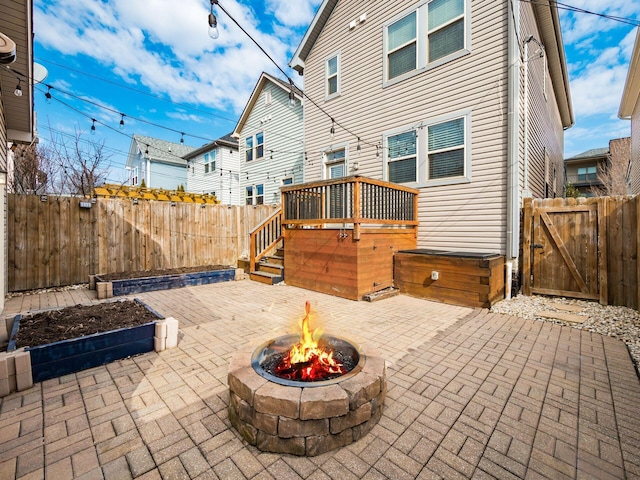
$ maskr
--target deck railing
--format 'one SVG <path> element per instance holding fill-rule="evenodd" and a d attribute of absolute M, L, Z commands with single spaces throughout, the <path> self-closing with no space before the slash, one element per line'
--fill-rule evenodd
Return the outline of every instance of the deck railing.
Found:
<path fill-rule="evenodd" d="M 250 272 L 255 271 L 255 266 L 263 257 L 276 248 L 283 237 L 282 232 L 282 211 L 279 207 L 274 213 L 262 222 L 250 232 Z"/>
<path fill-rule="evenodd" d="M 368 224 L 386 226 L 401 226 L 414 227 L 418 225 L 417 214 L 417 206 L 418 190 L 391 183 L 358 176 L 338 178 L 292 186 L 282 187 L 283 224 L 321 228 L 330 224 L 353 224 L 354 239 L 359 240 L 361 224 Z"/>

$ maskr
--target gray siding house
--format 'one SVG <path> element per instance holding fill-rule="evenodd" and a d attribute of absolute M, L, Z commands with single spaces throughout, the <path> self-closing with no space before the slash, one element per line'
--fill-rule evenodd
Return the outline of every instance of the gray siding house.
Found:
<path fill-rule="evenodd" d="M 310 181 L 357 174 L 420 189 L 418 247 L 463 252 L 499 252 L 516 271 L 519 267 L 519 216 L 523 198 L 563 195 L 563 131 L 574 123 L 558 11 L 546 3 L 467 0 L 402 0 L 391 2 L 355 2 L 324 0 L 289 65 L 304 76 L 305 94 L 323 109 L 305 101 L 304 133 L 307 154 L 305 181 Z"/>
<path fill-rule="evenodd" d="M 300 93 L 289 84 L 263 71 L 240 117 L 232 135 L 239 141 L 241 175 L 240 180 L 241 189 L 244 194 L 244 203 L 248 205 L 266 204 L 271 205 L 280 203 L 280 186 L 301 183 L 304 179 L 304 151 L 302 99 Z"/>
<path fill-rule="evenodd" d="M 183 157 L 195 149 L 180 143 L 175 143 L 138 134 L 134 134 L 132 140 L 125 168 L 129 171 L 129 186 L 140 186 L 143 180 L 147 188 L 160 188 L 170 190 L 175 190 L 182 184 L 186 189 L 187 181 L 187 162 Z"/>
<path fill-rule="evenodd" d="M 244 200 L 240 193 L 240 157 L 238 151 L 238 141 L 229 134 L 192 151 L 183 157 L 188 163 L 186 191 L 194 193 L 213 194 L 223 205 L 242 205 Z"/>
<path fill-rule="evenodd" d="M 640 194 L 640 30 L 637 31 L 636 38 L 618 115 L 622 119 L 630 119 L 631 123 L 631 152 L 630 163 L 628 173 L 628 180 L 631 194 Z"/>

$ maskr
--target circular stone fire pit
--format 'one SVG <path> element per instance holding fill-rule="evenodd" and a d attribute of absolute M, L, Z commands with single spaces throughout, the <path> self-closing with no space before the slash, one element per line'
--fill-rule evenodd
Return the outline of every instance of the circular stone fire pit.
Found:
<path fill-rule="evenodd" d="M 245 440 L 262 451 L 288 454 L 314 456 L 352 443 L 363 437 L 379 421 L 386 392 L 385 360 L 372 350 L 368 350 L 365 355 L 356 345 L 338 337 L 325 336 L 322 341 L 341 356 L 350 356 L 355 365 L 350 371 L 337 377 L 319 381 L 300 381 L 280 378 L 262 367 L 271 355 L 287 350 L 300 336 L 286 335 L 272 340 L 256 348 L 238 352 L 231 361 L 228 378 L 230 392 L 229 415 L 232 424 Z"/>

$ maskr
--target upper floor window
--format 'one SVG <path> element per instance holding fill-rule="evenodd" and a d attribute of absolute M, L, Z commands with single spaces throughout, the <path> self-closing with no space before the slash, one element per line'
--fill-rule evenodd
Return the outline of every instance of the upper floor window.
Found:
<path fill-rule="evenodd" d="M 396 17 L 384 25 L 385 59 L 385 84 L 393 80 L 400 80 L 458 57 L 468 52 L 470 40 L 470 24 L 468 12 L 469 0 L 423 0 L 417 7 Z"/>
<path fill-rule="evenodd" d="M 467 182 L 471 181 L 470 126 L 470 112 L 423 121 L 421 126 L 396 129 L 385 136 L 385 177 L 388 181 L 398 183 L 415 183 L 427 185 L 440 185 Z"/>
<path fill-rule="evenodd" d="M 206 174 L 212 172 L 216 169 L 216 157 L 217 149 L 212 151 L 204 154 L 203 162 L 204 166 L 204 173 Z"/>
<path fill-rule="evenodd" d="M 340 54 L 336 54 L 326 59 L 325 66 L 326 89 L 325 96 L 327 100 L 340 94 Z"/>
<path fill-rule="evenodd" d="M 591 166 L 589 167 L 582 167 L 578 168 L 578 181 L 592 181 L 597 179 L 597 166 Z"/>
<path fill-rule="evenodd" d="M 254 136 L 250 136 L 245 139 L 245 147 L 246 145 L 245 156 L 246 162 L 253 161 L 251 160 L 263 158 L 264 154 L 264 132 L 257 132 Z"/>
<path fill-rule="evenodd" d="M 282 179 L 282 184 L 283 186 L 292 185 L 294 180 L 293 177 L 286 177 Z"/>

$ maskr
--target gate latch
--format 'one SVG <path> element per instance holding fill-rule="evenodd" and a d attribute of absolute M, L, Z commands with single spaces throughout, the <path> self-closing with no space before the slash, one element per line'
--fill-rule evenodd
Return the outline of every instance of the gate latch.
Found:
<path fill-rule="evenodd" d="M 544 248 L 544 245 L 536 243 L 535 242 L 532 246 L 532 248 L 536 249 L 537 248 Z"/>

